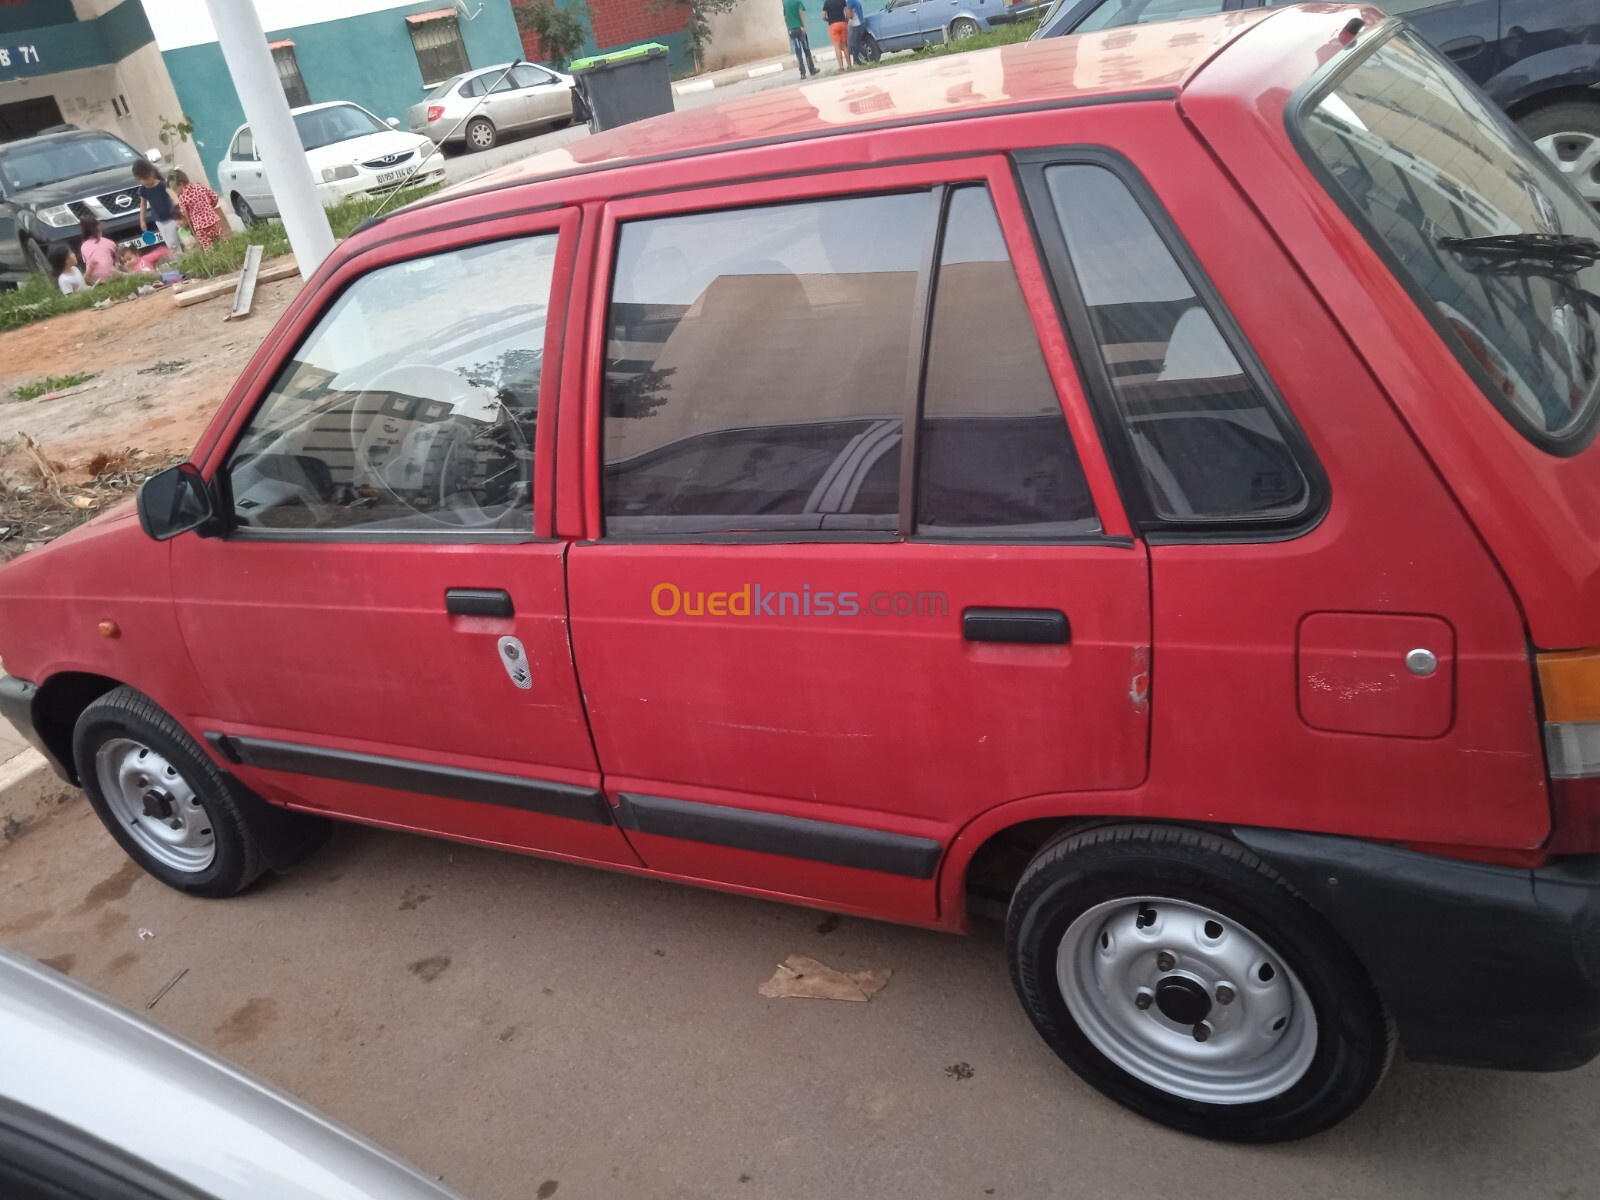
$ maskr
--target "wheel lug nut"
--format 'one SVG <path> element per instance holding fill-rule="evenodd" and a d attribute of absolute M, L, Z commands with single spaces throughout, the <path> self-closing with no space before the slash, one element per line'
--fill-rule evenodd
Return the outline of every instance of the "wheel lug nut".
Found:
<path fill-rule="evenodd" d="M 1192 1032 L 1195 1040 L 1202 1043 L 1207 1041 L 1211 1035 L 1212 1031 L 1211 1026 L 1207 1023 L 1203 1022 L 1193 1026 Z"/>
<path fill-rule="evenodd" d="M 1233 988 L 1226 984 L 1221 984 L 1216 988 L 1215 995 L 1216 1000 L 1219 1004 L 1226 1005 L 1231 1003 L 1235 997 L 1235 993 Z"/>
<path fill-rule="evenodd" d="M 1163 951 L 1158 954 L 1156 961 L 1159 970 L 1164 971 L 1170 971 L 1176 966 L 1176 960 L 1174 955 L 1167 951 Z"/>
<path fill-rule="evenodd" d="M 1147 1010 L 1153 1005 L 1153 996 L 1148 990 L 1142 990 L 1135 995 L 1134 1003 L 1139 1010 Z"/>

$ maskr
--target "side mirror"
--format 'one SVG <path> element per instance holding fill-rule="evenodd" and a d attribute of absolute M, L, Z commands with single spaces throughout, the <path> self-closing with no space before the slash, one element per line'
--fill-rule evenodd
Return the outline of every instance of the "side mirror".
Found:
<path fill-rule="evenodd" d="M 386 119 L 386 124 L 392 128 L 397 128 L 401 125 L 399 119 L 392 116 Z"/>
<path fill-rule="evenodd" d="M 204 536 L 215 526 L 217 518 L 214 499 L 199 470 L 192 462 L 184 462 L 150 477 L 140 488 L 137 498 L 137 511 L 141 527 L 146 535 L 157 541 L 166 541 L 188 531 L 199 531 Z"/>
<path fill-rule="evenodd" d="M 160 149 L 153 148 L 146 151 L 144 158 L 153 165 L 160 165 L 164 160 L 164 155 Z"/>

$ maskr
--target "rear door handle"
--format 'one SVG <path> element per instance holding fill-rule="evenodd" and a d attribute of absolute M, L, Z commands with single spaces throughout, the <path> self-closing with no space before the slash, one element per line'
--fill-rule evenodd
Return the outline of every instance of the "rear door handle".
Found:
<path fill-rule="evenodd" d="M 1066 616 L 1061 610 L 1029 608 L 970 608 L 963 611 L 962 622 L 963 639 L 970 642 L 998 642 L 1040 644 L 1064 644 L 1070 640 L 1070 627 Z"/>
<path fill-rule="evenodd" d="M 451 588 L 446 591 L 446 609 L 449 614 L 456 615 L 499 617 L 514 617 L 514 605 L 508 592 L 498 589 Z"/>

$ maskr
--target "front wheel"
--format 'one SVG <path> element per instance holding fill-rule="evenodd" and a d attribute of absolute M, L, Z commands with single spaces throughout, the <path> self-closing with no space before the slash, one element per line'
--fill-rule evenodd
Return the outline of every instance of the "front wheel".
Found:
<path fill-rule="evenodd" d="M 1525 133 L 1591 205 L 1600 206 L 1600 104 L 1577 101 L 1557 104 L 1535 111 L 1518 122 Z"/>
<path fill-rule="evenodd" d="M 1268 867 L 1236 844 L 1206 833 L 1166 826 L 1098 828 L 1048 844 L 1027 869 L 1012 900 L 1007 925 L 1013 983 L 1038 1032 L 1064 1062 L 1102 1093 L 1151 1119 L 1186 1132 L 1230 1141 L 1271 1142 L 1305 1137 L 1336 1124 L 1362 1103 L 1381 1079 L 1392 1053 L 1391 1025 L 1362 967 L 1320 916 Z"/>
<path fill-rule="evenodd" d="M 39 243 L 31 239 L 25 239 L 25 249 L 28 262 L 32 270 L 49 279 L 54 278 L 46 253 Z"/>
<path fill-rule="evenodd" d="M 225 777 L 188 734 L 149 698 L 129 687 L 119 687 L 88 705 L 74 729 L 73 752 L 79 778 L 95 811 L 115 840 L 148 873 L 176 890 L 207 897 L 227 897 L 241 891 L 263 872 L 266 863 Z"/>
<path fill-rule="evenodd" d="M 870 63 L 878 62 L 881 58 L 882 54 L 881 48 L 872 35 L 866 33 L 862 39 L 860 49 L 861 55 L 864 61 Z"/>

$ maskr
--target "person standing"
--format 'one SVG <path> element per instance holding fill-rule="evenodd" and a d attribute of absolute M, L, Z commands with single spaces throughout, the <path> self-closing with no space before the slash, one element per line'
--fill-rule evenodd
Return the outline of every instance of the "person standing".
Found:
<path fill-rule="evenodd" d="M 823 14 L 828 25 L 839 71 L 843 72 L 851 69 L 851 62 L 847 50 L 849 25 L 847 19 L 847 0 L 823 0 Z"/>
<path fill-rule="evenodd" d="M 133 175 L 138 184 L 140 223 L 141 230 L 148 231 L 150 224 L 154 225 L 172 255 L 179 255 L 182 251 L 178 220 L 179 208 L 177 200 L 156 167 L 147 160 L 140 159 L 133 167 Z"/>
<path fill-rule="evenodd" d="M 851 62 L 856 65 L 863 65 L 866 61 L 863 50 L 864 40 L 866 31 L 864 10 L 862 0 L 847 0 L 848 20 L 848 48 Z"/>
<path fill-rule="evenodd" d="M 789 33 L 791 47 L 795 53 L 801 79 L 806 78 L 808 74 L 814 76 L 818 73 L 811 51 L 808 36 L 805 29 L 803 0 L 781 0 L 785 23 Z"/>

